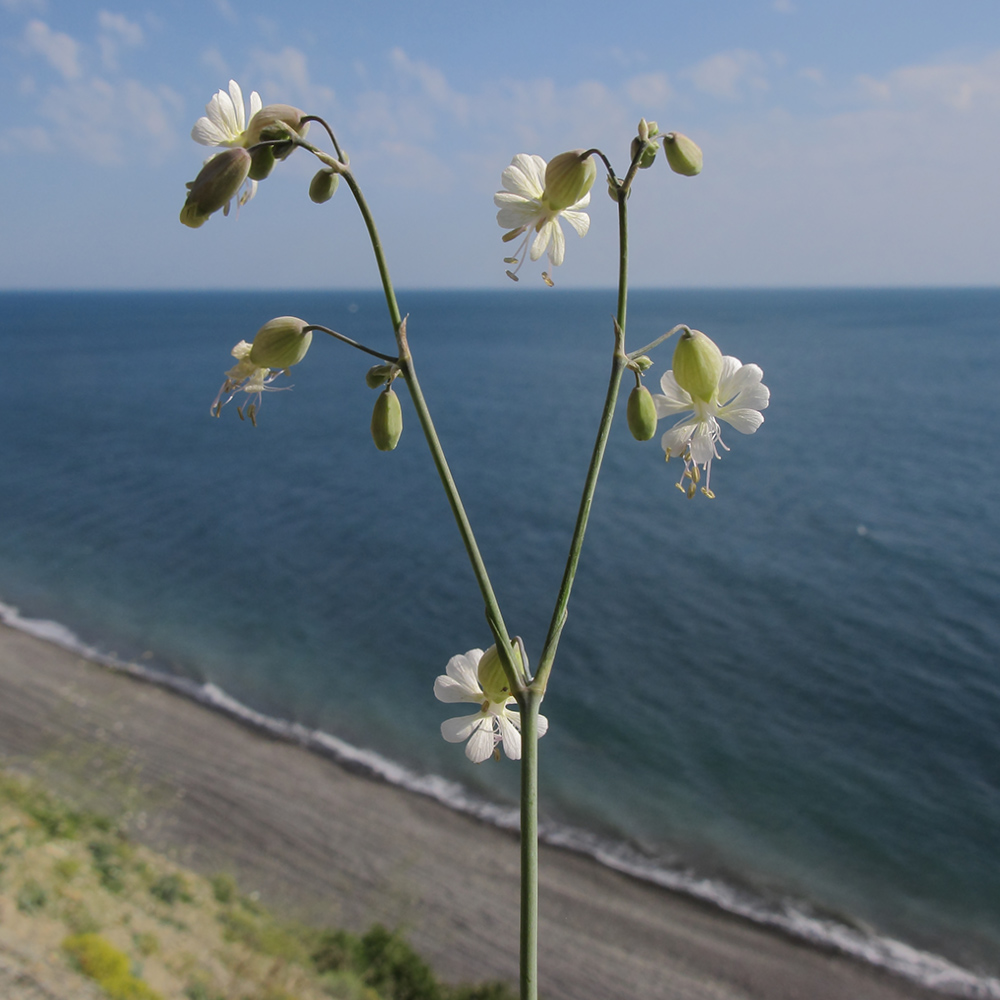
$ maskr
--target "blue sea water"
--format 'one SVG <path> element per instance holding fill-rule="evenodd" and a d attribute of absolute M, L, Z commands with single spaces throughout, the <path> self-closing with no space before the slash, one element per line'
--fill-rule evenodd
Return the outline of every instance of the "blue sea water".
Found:
<path fill-rule="evenodd" d="M 750 438 L 724 429 L 727 450 L 711 472 L 716 499 L 684 499 L 656 441 L 635 443 L 620 418 L 614 428 L 546 709 L 552 725 L 542 744 L 542 806 L 546 835 L 632 872 L 963 996 L 1000 996 L 1000 473 L 993 402 L 1000 384 L 1000 290 L 842 291 L 636 291 L 629 302 L 629 349 L 639 347 L 679 321 L 704 330 L 729 354 L 760 364 L 773 397 L 762 429 Z M 395 453 L 377 453 L 367 431 L 374 396 L 362 379 L 371 359 L 325 338 L 293 372 L 293 390 L 267 395 L 255 429 L 230 407 L 215 421 L 208 414 L 234 344 L 272 316 L 293 313 L 391 353 L 391 331 L 379 293 L 2 294 L 0 336 L 7 375 L 0 404 L 0 607 L 6 621 L 179 680 L 193 692 L 270 725 L 297 724 L 321 750 L 361 756 L 387 776 L 506 823 L 516 796 L 517 768 L 507 762 L 473 766 L 437 730 L 454 709 L 434 701 L 431 684 L 451 655 L 491 642 L 471 573 L 404 389 L 404 437 Z M 609 371 L 614 293 L 511 290 L 493 293 L 411 293 L 400 296 L 421 380 L 510 627 L 537 653 L 549 620 Z M 650 387 L 670 362 L 670 344 L 656 352 Z"/>

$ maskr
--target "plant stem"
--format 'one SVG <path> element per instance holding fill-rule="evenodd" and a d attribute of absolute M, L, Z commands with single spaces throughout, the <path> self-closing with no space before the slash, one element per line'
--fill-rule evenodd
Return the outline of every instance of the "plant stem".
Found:
<path fill-rule="evenodd" d="M 406 322 L 399 309 L 380 238 L 371 212 L 357 182 L 349 170 L 343 170 L 341 175 L 349 186 L 364 220 L 374 252 L 399 352 L 397 361 L 406 383 L 416 412 L 483 598 L 491 628 L 498 639 L 498 650 L 513 691 L 522 688 L 524 680 L 511 653 L 510 639 L 487 571 L 457 487 L 453 478 L 417 377 L 406 333 Z"/>
<path fill-rule="evenodd" d="M 520 1000 L 537 1000 L 538 932 L 538 718 L 541 695 L 531 688 L 519 703 L 521 708 L 522 747 L 520 809 L 520 875 L 521 881 L 520 904 Z"/>
<path fill-rule="evenodd" d="M 568 612 L 568 606 L 603 458 L 613 419 L 623 373 L 628 362 L 624 349 L 627 303 L 628 259 L 628 229 L 626 192 L 620 188 L 618 200 L 619 230 L 619 274 L 614 353 L 608 387 L 590 463 L 585 481 L 563 577 L 536 674 L 532 684 L 540 694 L 544 694 Z"/>

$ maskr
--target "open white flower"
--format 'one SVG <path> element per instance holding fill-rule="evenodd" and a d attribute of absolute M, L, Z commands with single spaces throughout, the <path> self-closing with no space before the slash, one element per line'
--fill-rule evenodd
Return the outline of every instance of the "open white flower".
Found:
<path fill-rule="evenodd" d="M 200 118 L 193 127 L 191 135 L 194 140 L 202 145 L 235 147 L 248 145 L 247 138 L 247 125 L 262 107 L 262 100 L 256 91 L 251 93 L 249 116 L 245 113 L 244 101 L 241 89 L 234 80 L 230 80 L 228 93 L 219 89 L 206 107 L 207 115 Z"/>
<path fill-rule="evenodd" d="M 502 237 L 506 243 L 524 234 L 524 238 L 516 253 L 504 259 L 506 263 L 518 265 L 507 274 L 515 279 L 527 253 L 532 261 L 538 260 L 546 250 L 552 266 L 562 265 L 565 253 L 565 237 L 560 224 L 560 217 L 564 218 L 582 238 L 588 232 L 590 221 L 588 213 L 579 210 L 590 204 L 590 189 L 572 205 L 553 208 L 545 196 L 546 161 L 538 155 L 517 154 L 502 175 L 503 190 L 494 194 L 498 224 L 509 231 Z"/>
<path fill-rule="evenodd" d="M 743 365 L 736 357 L 724 356 L 717 388 L 709 400 L 696 399 L 679 386 L 672 370 L 665 372 L 661 379 L 663 394 L 653 396 L 658 418 L 683 412 L 691 411 L 662 436 L 661 443 L 668 460 L 675 456 L 683 458 L 684 469 L 677 485 L 689 498 L 694 496 L 701 477 L 699 466 L 705 471 L 705 483 L 700 492 L 710 498 L 715 497 L 710 487 L 710 471 L 712 460 L 720 457 L 717 446 L 729 450 L 722 440 L 719 419 L 724 420 L 743 434 L 753 434 L 764 421 L 761 411 L 769 404 L 769 390 L 762 382 L 762 369 L 754 364 Z"/>
<path fill-rule="evenodd" d="M 520 759 L 521 753 L 520 712 L 510 710 L 507 706 L 516 703 L 512 695 L 501 702 L 492 702 L 484 691 L 478 677 L 478 665 L 485 653 L 479 648 L 451 657 L 446 666 L 446 674 L 438 676 L 434 685 L 434 694 L 438 700 L 448 703 L 464 702 L 479 703 L 480 709 L 475 714 L 450 719 L 441 724 L 441 734 L 447 742 L 456 743 L 468 740 L 465 752 L 467 757 L 475 763 L 481 763 L 491 757 L 501 744 L 508 759 Z M 548 720 L 540 715 L 538 719 L 538 736 L 542 736 L 548 729 Z"/>
<path fill-rule="evenodd" d="M 250 355 L 253 345 L 242 339 L 231 351 L 232 356 L 237 359 L 237 364 L 226 373 L 226 379 L 210 409 L 214 416 L 220 416 L 222 408 L 239 393 L 246 393 L 251 397 L 249 402 L 236 408 L 240 418 L 244 420 L 244 413 L 256 427 L 256 415 L 260 407 L 263 393 L 289 387 L 275 387 L 270 384 L 281 374 L 281 370 L 275 370 L 265 367 L 260 367 L 251 360 Z"/>

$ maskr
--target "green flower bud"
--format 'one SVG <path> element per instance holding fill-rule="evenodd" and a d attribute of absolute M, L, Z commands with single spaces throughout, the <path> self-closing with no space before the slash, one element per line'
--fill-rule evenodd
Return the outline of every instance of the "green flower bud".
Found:
<path fill-rule="evenodd" d="M 653 142 L 647 144 L 643 152 L 638 165 L 640 169 L 647 169 L 653 164 L 656 154 L 660 147 L 658 143 Z M 632 140 L 630 155 L 634 159 L 640 148 L 642 141 L 641 137 L 637 137 Z"/>
<path fill-rule="evenodd" d="M 272 171 L 276 162 L 274 147 L 270 146 L 260 146 L 251 153 L 251 165 L 249 173 L 249 179 L 259 181 L 266 179 Z"/>
<path fill-rule="evenodd" d="M 312 331 L 304 329 L 309 325 L 304 321 L 295 317 L 283 316 L 271 320 L 260 328 L 253 341 L 249 357 L 251 362 L 259 368 L 287 369 L 301 361 L 310 346 L 312 338 Z"/>
<path fill-rule="evenodd" d="M 652 360 L 647 355 L 640 355 L 631 360 L 636 371 L 643 372 L 647 371 L 653 364 Z"/>
<path fill-rule="evenodd" d="M 376 401 L 371 422 L 371 434 L 376 447 L 381 451 L 390 451 L 396 448 L 402 432 L 402 415 L 399 399 L 391 388 L 381 392 Z"/>
<path fill-rule="evenodd" d="M 253 146 L 260 142 L 286 139 L 289 135 L 289 129 L 303 139 L 307 135 L 309 123 L 301 123 L 305 113 L 299 109 L 283 104 L 266 105 L 253 116 L 247 127 L 244 141 L 246 146 Z M 275 155 L 280 159 L 286 158 L 295 148 L 290 142 L 275 147 Z"/>
<path fill-rule="evenodd" d="M 703 157 L 701 149 L 689 137 L 677 132 L 670 132 L 663 137 L 665 154 L 670 168 L 676 173 L 687 176 L 697 175 L 702 169 Z"/>
<path fill-rule="evenodd" d="M 493 703 L 504 704 L 511 695 L 510 685 L 503 668 L 496 645 L 492 645 L 483 655 L 478 664 L 477 675 L 481 687 L 487 699 Z M 520 653 L 516 645 L 512 643 L 512 655 L 516 664 L 521 665 Z"/>
<path fill-rule="evenodd" d="M 235 147 L 211 157 L 202 168 L 194 182 L 186 183 L 189 191 L 185 204 L 180 214 L 180 222 L 192 228 L 198 228 L 216 211 L 227 206 L 247 178 L 252 159 L 246 149 Z"/>
<path fill-rule="evenodd" d="M 366 384 L 373 389 L 383 386 L 389 379 L 393 371 L 393 366 L 386 364 L 372 366 L 365 375 Z"/>
<path fill-rule="evenodd" d="M 657 417 L 655 405 L 650 391 L 644 386 L 638 384 L 630 393 L 627 404 L 627 421 L 629 429 L 635 439 L 639 441 L 648 441 L 655 435 L 657 424 Z"/>
<path fill-rule="evenodd" d="M 722 369 L 722 353 L 714 342 L 702 332 L 695 330 L 685 330 L 680 336 L 673 355 L 673 372 L 678 385 L 689 393 L 693 399 L 709 401 L 716 392 Z"/>
<path fill-rule="evenodd" d="M 597 169 L 592 157 L 583 155 L 585 150 L 575 150 L 557 155 L 548 163 L 545 173 L 545 184 L 542 200 L 553 211 L 561 211 L 577 203 L 590 191 L 596 177 Z"/>
<path fill-rule="evenodd" d="M 340 182 L 339 175 L 328 169 L 324 168 L 317 172 L 310 183 L 309 196 L 314 203 L 320 204 L 324 203 L 332 198 Z"/>

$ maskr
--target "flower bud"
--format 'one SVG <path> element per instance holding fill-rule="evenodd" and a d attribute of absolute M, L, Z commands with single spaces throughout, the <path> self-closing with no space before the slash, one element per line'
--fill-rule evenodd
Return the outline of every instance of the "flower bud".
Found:
<path fill-rule="evenodd" d="M 663 136 L 665 154 L 670 168 L 676 173 L 687 176 L 697 175 L 702 169 L 703 157 L 701 149 L 690 139 L 681 133 L 671 132 Z"/>
<path fill-rule="evenodd" d="M 552 211 L 561 211 L 579 202 L 590 190 L 596 177 L 597 169 L 592 157 L 583 155 L 585 150 L 577 150 L 556 155 L 548 164 L 545 173 L 545 184 L 542 200 Z"/>
<path fill-rule="evenodd" d="M 314 203 L 320 204 L 324 203 L 332 198 L 340 182 L 339 175 L 328 169 L 324 168 L 317 172 L 310 183 L 309 196 Z"/>
<path fill-rule="evenodd" d="M 301 361 L 310 346 L 312 338 L 312 331 L 304 329 L 309 325 L 304 321 L 295 317 L 283 316 L 271 320 L 262 326 L 254 338 L 250 354 L 250 361 L 258 368 L 287 369 Z"/>
<path fill-rule="evenodd" d="M 653 164 L 656 154 L 660 147 L 658 143 L 654 142 L 650 142 L 645 146 L 638 164 L 640 169 L 647 169 Z M 632 140 L 630 154 L 633 161 L 642 145 L 642 137 L 637 137 Z"/>
<path fill-rule="evenodd" d="M 689 393 L 694 400 L 710 401 L 716 391 L 722 370 L 722 353 L 714 342 L 702 332 L 695 330 L 685 330 L 680 336 L 673 355 L 673 369 L 674 377 L 678 385 Z"/>
<path fill-rule="evenodd" d="M 371 434 L 376 447 L 381 451 L 390 451 L 396 448 L 402 432 L 402 415 L 399 399 L 390 387 L 380 394 L 376 401 L 371 422 Z"/>
<path fill-rule="evenodd" d="M 504 671 L 496 645 L 492 645 L 483 655 L 478 664 L 477 675 L 481 687 L 487 699 L 493 703 L 505 704 L 511 696 L 510 684 Z M 512 655 L 516 664 L 521 665 L 519 649 L 512 642 Z"/>
<path fill-rule="evenodd" d="M 393 369 L 393 365 L 383 364 L 371 367 L 368 371 L 365 376 L 366 383 L 368 387 L 374 389 L 384 385 L 388 380 L 392 373 Z"/>
<path fill-rule="evenodd" d="M 198 228 L 216 211 L 227 206 L 247 178 L 252 158 L 245 148 L 236 147 L 228 149 L 214 156 L 205 163 L 195 180 L 186 184 L 189 190 L 185 204 L 180 214 L 180 222 L 192 228 Z"/>
<path fill-rule="evenodd" d="M 264 107 L 254 115 L 248 125 L 244 141 L 248 147 L 263 141 L 281 140 L 289 137 L 290 130 L 303 139 L 307 133 L 309 122 L 303 124 L 301 120 L 306 114 L 301 110 L 285 104 L 273 104 Z M 289 143 L 276 147 L 275 154 L 280 160 L 286 158 L 295 147 Z"/>
<path fill-rule="evenodd" d="M 640 355 L 632 359 L 632 366 L 634 366 L 634 370 L 641 372 L 647 371 L 653 364 L 652 360 L 647 355 Z"/>
<path fill-rule="evenodd" d="M 251 165 L 249 173 L 249 179 L 259 181 L 266 179 L 272 171 L 276 162 L 274 147 L 270 146 L 260 146 L 251 152 Z"/>
<path fill-rule="evenodd" d="M 656 432 L 657 422 L 656 408 L 651 393 L 645 386 L 637 385 L 630 393 L 627 404 L 627 423 L 632 436 L 638 441 L 646 441 L 651 439 Z"/>

